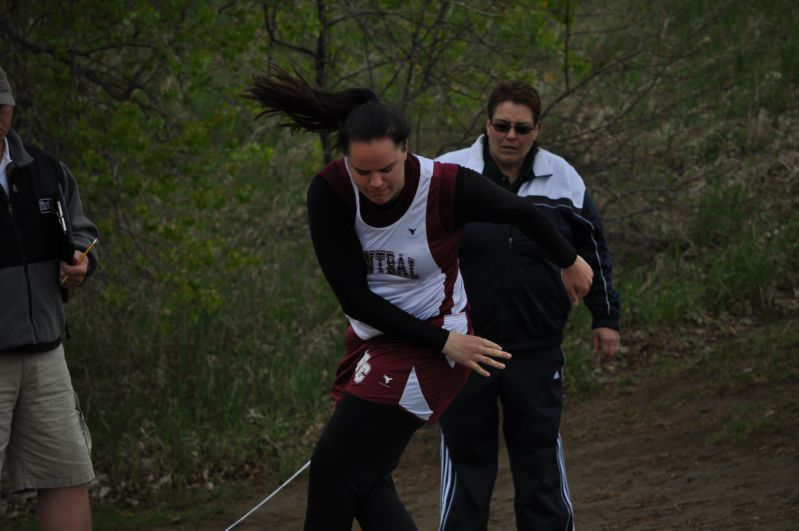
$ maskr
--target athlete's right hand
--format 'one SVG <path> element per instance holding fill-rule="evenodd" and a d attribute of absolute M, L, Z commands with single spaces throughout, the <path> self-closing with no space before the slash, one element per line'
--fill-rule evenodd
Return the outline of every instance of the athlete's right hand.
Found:
<path fill-rule="evenodd" d="M 457 363 L 465 366 L 485 377 L 491 376 L 489 372 L 479 365 L 483 364 L 500 369 L 506 368 L 504 364 L 493 358 L 511 359 L 511 354 L 502 350 L 499 345 L 487 339 L 478 336 L 462 334 L 450 331 L 442 352 Z"/>

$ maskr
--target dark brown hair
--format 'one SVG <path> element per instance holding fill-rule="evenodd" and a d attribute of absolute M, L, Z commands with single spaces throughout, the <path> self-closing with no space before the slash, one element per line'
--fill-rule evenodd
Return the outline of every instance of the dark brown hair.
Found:
<path fill-rule="evenodd" d="M 541 115 L 541 100 L 537 90 L 530 85 L 524 82 L 516 80 L 501 83 L 496 86 L 489 97 L 487 105 L 487 118 L 491 120 L 498 105 L 506 101 L 510 101 L 514 103 L 528 106 L 532 110 L 534 123 L 538 125 Z"/>
<path fill-rule="evenodd" d="M 294 77 L 273 64 L 271 73 L 253 76 L 253 80 L 245 91 L 244 97 L 257 101 L 264 110 L 257 117 L 268 115 L 282 115 L 289 119 L 284 125 L 294 130 L 300 129 L 318 133 L 324 132 L 337 133 L 337 146 L 347 155 L 350 140 L 367 141 L 383 138 L 391 138 L 397 146 L 405 145 L 410 134 L 410 123 L 398 109 L 379 100 L 375 93 L 365 88 L 354 88 L 335 92 L 321 90 L 310 85 L 295 71 Z"/>

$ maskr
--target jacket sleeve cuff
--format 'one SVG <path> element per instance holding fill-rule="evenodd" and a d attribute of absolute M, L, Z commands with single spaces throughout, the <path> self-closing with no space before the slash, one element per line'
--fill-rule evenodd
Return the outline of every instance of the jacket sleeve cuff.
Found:
<path fill-rule="evenodd" d="M 594 318 L 592 324 L 592 329 L 601 328 L 609 328 L 618 331 L 620 330 L 619 323 L 619 319 L 611 317 L 604 317 L 602 318 Z"/>
<path fill-rule="evenodd" d="M 564 269 L 571 267 L 576 262 L 578 255 L 577 251 L 573 249 L 568 250 L 564 250 L 559 261 L 559 266 Z"/>

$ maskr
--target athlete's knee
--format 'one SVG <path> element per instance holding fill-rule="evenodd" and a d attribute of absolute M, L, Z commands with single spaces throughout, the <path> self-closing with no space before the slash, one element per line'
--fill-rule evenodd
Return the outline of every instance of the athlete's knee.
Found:
<path fill-rule="evenodd" d="M 325 444 L 321 441 L 317 445 L 312 455 L 309 470 L 310 477 L 320 480 L 328 480 L 343 477 L 342 473 L 346 471 L 346 468 L 332 445 Z"/>

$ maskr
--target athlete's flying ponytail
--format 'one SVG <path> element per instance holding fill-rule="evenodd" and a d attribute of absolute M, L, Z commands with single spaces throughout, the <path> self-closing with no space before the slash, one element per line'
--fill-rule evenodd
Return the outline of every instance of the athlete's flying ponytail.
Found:
<path fill-rule="evenodd" d="M 254 75 L 253 80 L 245 91 L 244 97 L 257 101 L 263 109 L 257 117 L 268 115 L 282 115 L 289 119 L 283 125 L 294 130 L 300 129 L 317 133 L 337 133 L 337 146 L 347 155 L 350 140 L 367 141 L 389 137 L 399 146 L 406 144 L 410 131 L 410 123 L 399 110 L 379 100 L 374 92 L 365 88 L 354 88 L 336 92 L 324 91 L 311 86 L 298 74 L 294 77 L 273 64 L 271 74 Z"/>

